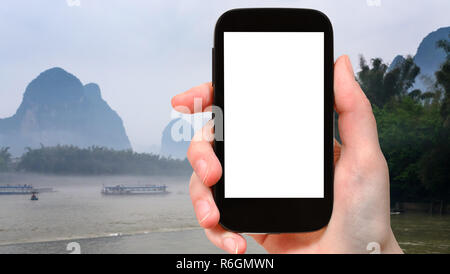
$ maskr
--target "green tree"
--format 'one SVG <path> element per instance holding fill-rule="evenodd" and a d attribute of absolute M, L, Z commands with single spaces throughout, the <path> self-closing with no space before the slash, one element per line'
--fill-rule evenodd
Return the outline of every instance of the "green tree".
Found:
<path fill-rule="evenodd" d="M 420 98 L 413 98 L 409 96 L 403 96 L 400 100 L 392 103 L 381 108 L 374 106 L 374 112 L 377 122 L 380 144 L 389 166 L 391 185 L 391 193 L 393 201 L 415 201 L 429 198 L 425 187 L 422 183 L 419 175 L 421 166 L 420 162 L 424 154 L 431 149 L 438 142 L 437 137 L 442 125 L 442 120 L 439 111 L 439 105 L 434 104 L 424 105 Z"/>
<path fill-rule="evenodd" d="M 424 185 L 431 194 L 432 199 L 437 199 L 443 201 L 450 201 L 450 170 L 449 166 L 450 152 L 450 41 L 446 40 L 442 40 L 437 43 L 437 46 L 443 48 L 447 55 L 446 61 L 441 65 L 440 69 L 435 73 L 436 79 L 436 86 L 438 90 L 443 89 L 443 96 L 440 95 L 441 99 L 440 113 L 442 122 L 442 124 L 437 134 L 437 141 L 432 149 L 426 152 L 420 162 L 420 177 Z"/>
<path fill-rule="evenodd" d="M 42 146 L 38 149 L 27 148 L 26 153 L 22 156 L 17 168 L 24 171 L 42 173 L 65 174 L 84 174 L 89 175 L 112 174 L 135 174 L 158 175 L 182 175 L 190 173 L 191 169 L 187 160 L 172 159 L 153 154 L 141 153 L 136 153 L 130 150 L 118 151 L 102 147 L 79 148 L 74 146 L 66 146 L 46 147 Z"/>
<path fill-rule="evenodd" d="M 447 135 L 441 135 L 438 140 L 437 144 L 428 152 L 424 154 L 419 163 L 420 168 L 418 173 L 423 184 L 430 194 L 432 200 L 449 201 L 450 199 L 450 173 L 449 169 L 450 149 L 450 140 L 447 130 Z"/>
<path fill-rule="evenodd" d="M 444 125 L 449 128 L 450 124 L 450 41 L 446 40 L 438 41 L 437 46 L 443 48 L 447 55 L 446 61 L 441 65 L 440 70 L 435 73 L 436 78 L 437 86 L 442 88 L 444 91 L 444 96 L 441 109 L 441 113 L 444 120 Z"/>
<path fill-rule="evenodd" d="M 411 56 L 409 56 L 401 63 L 389 70 L 387 64 L 384 64 L 381 58 L 375 58 L 371 60 L 371 68 L 362 55 L 360 58 L 360 72 L 357 73 L 357 79 L 365 93 L 372 104 L 380 108 L 395 99 L 399 100 L 408 93 L 408 90 L 413 86 L 416 76 L 420 73 L 420 68 L 416 66 Z"/>
<path fill-rule="evenodd" d="M 448 161 L 438 161 L 449 156 L 443 156 L 446 152 L 442 144 L 445 138 L 443 134 L 442 97 L 442 91 L 437 87 L 435 91 L 422 93 L 419 89 L 410 91 L 420 70 L 414 63 L 410 56 L 390 70 L 386 64 L 379 58 L 372 59 L 371 66 L 368 66 L 364 58 L 360 58 L 361 71 L 357 74 L 357 78 L 367 96 L 372 103 L 375 116 L 377 120 L 380 144 L 389 165 L 392 201 L 412 201 L 433 199 L 439 193 L 445 193 L 445 185 L 443 181 L 447 176 L 444 171 L 448 169 L 440 167 Z M 441 172 L 438 178 L 428 179 L 434 172 Z M 437 153 L 443 153 L 439 157 L 435 157 Z"/>

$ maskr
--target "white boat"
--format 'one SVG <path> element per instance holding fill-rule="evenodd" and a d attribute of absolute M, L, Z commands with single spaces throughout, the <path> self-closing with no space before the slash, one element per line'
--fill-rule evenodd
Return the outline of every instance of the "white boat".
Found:
<path fill-rule="evenodd" d="M 31 185 L 24 184 L 22 185 L 1 185 L 0 188 L 0 195 L 11 195 L 26 194 L 26 195 L 35 193 L 54 192 L 53 188 L 48 187 L 36 188 Z"/>
<path fill-rule="evenodd" d="M 31 194 L 35 191 L 32 185 L 29 185 L 26 184 L 22 185 L 8 185 L 0 186 L 0 195 L 8 195 L 27 194 Z"/>
<path fill-rule="evenodd" d="M 102 190 L 102 194 L 109 195 L 128 195 L 149 194 L 161 194 L 168 193 L 167 188 L 167 186 L 163 185 L 153 185 L 135 186 L 131 186 L 117 185 L 115 186 L 103 186 Z"/>

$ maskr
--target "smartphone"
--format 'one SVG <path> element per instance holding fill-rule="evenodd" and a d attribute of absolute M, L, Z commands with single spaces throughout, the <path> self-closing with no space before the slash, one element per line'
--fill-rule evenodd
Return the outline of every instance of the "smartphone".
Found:
<path fill-rule="evenodd" d="M 258 8 L 254 9 L 237 9 L 228 11 L 219 18 L 215 27 L 213 55 L 213 71 L 214 105 L 221 110 L 221 117 L 214 113 L 216 139 L 213 146 L 223 168 L 222 178 L 213 188 L 214 198 L 220 212 L 220 224 L 229 231 L 252 233 L 280 233 L 314 231 L 328 224 L 332 211 L 333 199 L 333 44 L 332 26 L 329 19 L 321 12 L 309 9 Z M 219 131 L 222 138 L 217 138 Z"/>

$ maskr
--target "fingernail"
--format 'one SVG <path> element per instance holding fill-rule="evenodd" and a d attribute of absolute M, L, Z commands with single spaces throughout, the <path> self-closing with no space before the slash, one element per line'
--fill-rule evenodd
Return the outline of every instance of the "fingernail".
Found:
<path fill-rule="evenodd" d="M 210 214 L 210 207 L 209 202 L 208 202 L 204 200 L 200 200 L 196 202 L 195 207 L 196 214 L 200 224 L 207 219 L 207 218 Z"/>
<path fill-rule="evenodd" d="M 195 167 L 195 171 L 198 177 L 201 178 L 202 178 L 202 183 L 204 183 L 208 174 L 208 165 L 206 161 L 202 159 L 201 159 L 197 161 Z"/>
<path fill-rule="evenodd" d="M 236 240 L 232 238 L 228 237 L 223 240 L 223 244 L 226 250 L 230 253 L 237 254 L 238 252 L 238 246 Z"/>
<path fill-rule="evenodd" d="M 348 56 L 346 54 L 345 59 L 345 61 L 346 67 L 349 73 L 351 73 L 353 75 L 354 73 L 352 65 L 350 60 Z"/>

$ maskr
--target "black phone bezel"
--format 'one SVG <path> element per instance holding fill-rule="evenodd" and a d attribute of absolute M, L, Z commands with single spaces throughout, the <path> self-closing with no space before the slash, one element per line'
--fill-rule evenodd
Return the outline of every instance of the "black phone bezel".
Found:
<path fill-rule="evenodd" d="M 327 16 L 318 11 L 309 9 L 260 8 L 253 9 L 236 9 L 225 12 L 218 20 L 215 29 L 213 55 L 213 71 L 214 105 L 221 108 L 225 117 L 224 98 L 224 63 L 223 32 L 324 32 L 324 170 L 324 198 L 224 198 L 225 167 L 224 162 L 224 141 L 214 141 L 214 148 L 223 168 L 223 176 L 213 188 L 214 198 L 220 213 L 220 223 L 225 229 L 236 232 L 257 233 L 281 233 L 315 231 L 327 225 L 331 216 L 333 204 L 333 152 L 334 122 L 333 108 L 334 104 L 333 85 L 333 33 L 331 23 Z M 291 141 L 295 146 L 295 140 Z"/>

